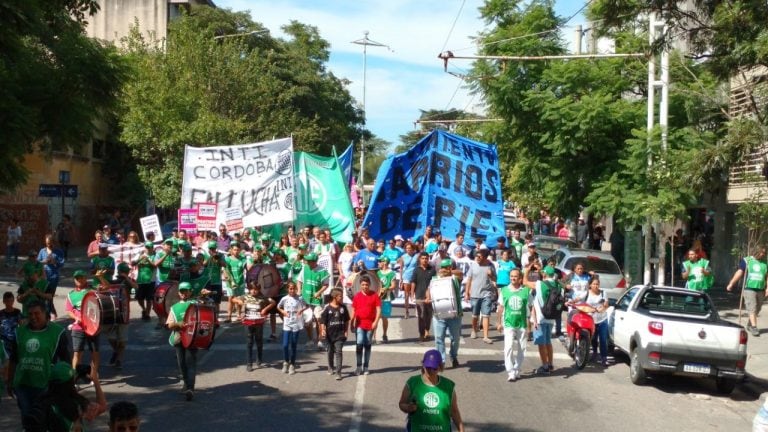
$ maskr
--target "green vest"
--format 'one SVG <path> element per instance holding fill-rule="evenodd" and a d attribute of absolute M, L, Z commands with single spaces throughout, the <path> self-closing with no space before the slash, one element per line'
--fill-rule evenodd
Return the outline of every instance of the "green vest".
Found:
<path fill-rule="evenodd" d="M 503 324 L 505 328 L 526 328 L 527 322 L 528 301 L 530 294 L 530 289 L 524 286 L 517 290 L 513 290 L 511 286 L 506 286 L 501 291 L 501 296 L 503 307 Z"/>
<path fill-rule="evenodd" d="M 768 272 L 768 265 L 764 262 L 757 260 L 752 257 L 748 257 L 746 260 L 746 270 L 747 274 L 746 279 L 746 289 L 761 290 L 765 289 L 766 275 Z"/>
<path fill-rule="evenodd" d="M 85 295 L 92 290 L 88 289 L 84 289 L 78 290 L 74 289 L 69 292 L 68 297 L 71 304 L 75 309 L 80 310 L 82 305 L 82 301 Z"/>
<path fill-rule="evenodd" d="M 684 267 L 688 273 L 687 284 L 687 289 L 698 291 L 707 291 L 711 287 L 714 277 L 703 274 L 703 270 L 709 267 L 709 261 L 704 259 L 700 259 L 694 263 L 689 261 L 684 262 Z"/>
<path fill-rule="evenodd" d="M 18 364 L 17 362 L 14 378 L 14 386 L 26 386 L 36 388 L 47 388 L 53 359 L 61 336 L 65 329 L 57 323 L 49 322 L 45 329 L 35 331 L 24 325 L 17 328 Z"/>
<path fill-rule="evenodd" d="M 301 276 L 302 287 L 301 294 L 302 298 L 310 305 L 314 306 L 322 304 L 322 298 L 317 298 L 313 295 L 318 292 L 323 283 L 328 281 L 329 274 L 324 268 L 316 267 L 314 270 L 309 267 L 309 265 L 305 265 L 302 271 Z"/>
<path fill-rule="evenodd" d="M 408 416 L 409 430 L 413 432 L 424 431 L 445 431 L 447 432 L 451 430 L 451 402 L 455 383 L 443 376 L 440 376 L 437 385 L 433 386 L 424 383 L 421 375 L 410 377 L 406 384 L 410 393 L 411 399 L 417 406 L 417 410 Z"/>
<path fill-rule="evenodd" d="M 195 301 L 190 299 L 191 300 L 182 300 L 172 306 L 170 312 L 174 317 L 175 323 L 183 323 L 186 312 L 190 304 L 191 304 Z M 172 347 L 181 343 L 181 335 L 179 330 L 173 330 L 169 337 L 169 343 Z"/>

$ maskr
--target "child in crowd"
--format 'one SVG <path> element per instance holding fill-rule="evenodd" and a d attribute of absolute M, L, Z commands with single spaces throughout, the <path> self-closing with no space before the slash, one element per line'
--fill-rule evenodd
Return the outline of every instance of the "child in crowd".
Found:
<path fill-rule="evenodd" d="M 247 358 L 247 372 L 253 371 L 253 346 L 255 341 L 257 349 L 257 367 L 263 367 L 263 327 L 270 310 L 276 306 L 275 300 L 265 297 L 261 291 L 260 287 L 254 280 L 248 283 L 248 292 L 245 296 L 235 299 L 237 303 L 243 306 L 244 313 L 239 317 L 245 328 L 248 355 Z"/>
<path fill-rule="evenodd" d="M 309 305 L 299 296 L 296 284 L 292 281 L 287 284 L 288 295 L 282 298 L 277 306 L 278 310 L 283 318 L 283 326 L 282 343 L 284 355 L 284 361 L 282 371 L 291 375 L 295 374 L 295 364 L 298 340 L 300 332 L 304 327 L 303 312 L 309 308 Z"/>
<path fill-rule="evenodd" d="M 9 359 L 11 347 L 16 343 L 16 330 L 20 323 L 22 318 L 21 311 L 14 307 L 15 298 L 13 292 L 4 292 L 3 299 L 4 309 L 0 310 L 0 342 L 2 342 L 2 346 L 0 346 L 0 357 L 6 360 Z M 3 360 L 0 364 L 2 364 L 3 377 L 7 377 L 7 364 Z"/>
<path fill-rule="evenodd" d="M 350 316 L 347 306 L 343 304 L 343 290 L 334 287 L 331 291 L 331 301 L 322 312 L 321 316 L 319 320 L 321 332 L 321 338 L 326 340 L 328 356 L 328 375 L 336 374 L 336 380 L 342 380 L 341 374 L 343 359 L 342 353 L 343 345 L 347 338 L 349 326 Z"/>

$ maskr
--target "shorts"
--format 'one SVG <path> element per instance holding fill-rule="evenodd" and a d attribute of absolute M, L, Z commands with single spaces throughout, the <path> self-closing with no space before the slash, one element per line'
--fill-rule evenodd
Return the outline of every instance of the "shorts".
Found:
<path fill-rule="evenodd" d="M 470 300 L 472 316 L 475 317 L 481 316 L 486 317 L 490 316 L 492 312 L 493 302 L 490 297 L 484 297 L 482 298 L 471 298 Z"/>
<path fill-rule="evenodd" d="M 384 318 L 389 318 L 391 317 L 392 309 L 392 302 L 390 301 L 382 301 L 381 312 L 381 317 Z"/>
<path fill-rule="evenodd" d="M 761 289 L 761 290 L 744 289 L 744 294 L 745 308 L 748 313 L 757 315 L 760 313 L 765 297 L 765 291 Z"/>
<path fill-rule="evenodd" d="M 85 334 L 82 330 L 71 330 L 73 350 L 75 352 L 82 352 L 85 350 L 86 346 L 90 352 L 99 352 L 99 334 L 93 336 L 89 336 Z"/>
<path fill-rule="evenodd" d="M 146 283 L 138 284 L 136 291 L 135 298 L 140 301 L 147 300 L 153 301 L 156 287 L 154 282 L 150 282 Z"/>
<path fill-rule="evenodd" d="M 534 329 L 533 334 L 533 341 L 534 345 L 552 345 L 551 337 L 553 325 L 554 324 L 546 322 L 544 323 L 539 323 L 538 328 Z"/>
<path fill-rule="evenodd" d="M 104 333 L 109 341 L 125 342 L 127 330 L 126 329 L 127 324 L 112 324 L 114 325 L 109 325 L 102 329 L 102 333 Z"/>
<path fill-rule="evenodd" d="M 207 284 L 209 285 L 205 288 L 214 293 L 211 296 L 215 303 L 217 304 L 221 303 L 222 295 L 223 291 L 222 286 L 222 284 Z"/>

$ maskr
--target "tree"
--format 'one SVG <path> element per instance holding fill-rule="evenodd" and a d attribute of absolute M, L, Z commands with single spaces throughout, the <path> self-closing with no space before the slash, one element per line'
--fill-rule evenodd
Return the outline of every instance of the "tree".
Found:
<path fill-rule="evenodd" d="M 325 63 L 328 59 L 328 43 L 319 36 L 316 28 L 293 22 L 283 28 L 291 40 L 273 39 L 260 24 L 254 23 L 244 12 L 198 7 L 170 25 L 168 39 L 163 51 L 154 40 L 145 40 L 136 30 L 124 43 L 135 70 L 134 79 L 125 86 L 121 136 L 137 160 L 139 176 L 161 206 L 177 206 L 180 196 L 184 146 L 211 146 L 263 141 L 293 135 L 295 150 L 329 155 L 334 144 L 356 141 L 364 134 L 362 115 L 345 87 L 346 82 L 326 70 Z"/>
<path fill-rule="evenodd" d="M 419 123 L 419 128 L 399 136 L 401 143 L 395 149 L 395 153 L 400 153 L 408 150 L 434 129 L 441 129 L 470 138 L 480 140 L 479 132 L 477 124 L 462 124 L 453 122 L 454 120 L 477 119 L 481 119 L 477 115 L 460 110 L 444 110 L 430 109 L 428 110 L 421 110 L 420 121 L 427 121 L 430 123 Z M 440 122 L 445 120 L 445 124 Z"/>
<path fill-rule="evenodd" d="M 84 30 L 85 19 L 98 10 L 98 0 L 66 0 L 54 1 L 31 0 L 18 2 L 4 2 L 0 7 L 0 125 L 0 140 L 3 144 L 3 150 L 0 154 L 0 192 L 9 192 L 26 183 L 29 174 L 23 165 L 24 156 L 36 150 L 49 157 L 52 151 L 65 151 L 69 148 L 78 149 L 92 138 L 95 129 L 94 119 L 108 117 L 115 105 L 119 89 L 125 77 L 125 67 L 116 50 L 86 36 Z"/>

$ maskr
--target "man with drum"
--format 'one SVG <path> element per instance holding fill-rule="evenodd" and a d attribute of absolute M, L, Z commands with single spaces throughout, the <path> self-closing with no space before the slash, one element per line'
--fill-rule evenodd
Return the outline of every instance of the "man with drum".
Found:
<path fill-rule="evenodd" d="M 65 303 L 65 309 L 67 313 L 74 321 L 70 326 L 72 341 L 73 354 L 72 359 L 72 365 L 76 370 L 81 359 L 83 351 L 87 346 L 91 353 L 90 359 L 91 369 L 92 373 L 98 371 L 100 359 L 99 346 L 99 334 L 92 336 L 85 335 L 82 313 L 82 305 L 83 299 L 88 292 L 93 290 L 88 283 L 86 271 L 80 270 L 76 270 L 73 275 L 74 283 L 74 289 L 68 293 Z"/>
<path fill-rule="evenodd" d="M 204 272 L 207 273 L 208 281 L 207 289 L 213 293 L 212 297 L 216 306 L 216 316 L 218 317 L 222 295 L 222 275 L 221 277 L 222 268 L 225 262 L 225 255 L 217 251 L 218 243 L 215 241 L 208 241 L 207 246 L 208 253 L 203 255 L 203 260 Z"/>
<path fill-rule="evenodd" d="M 460 281 L 458 277 L 453 274 L 453 261 L 447 257 L 440 262 L 440 269 L 437 275 L 432 280 L 426 294 L 425 303 L 432 305 L 434 314 L 432 319 L 432 323 L 434 330 L 436 350 L 441 354 L 444 363 L 446 363 L 445 341 L 446 333 L 450 333 L 451 342 L 450 347 L 449 354 L 451 361 L 451 368 L 459 367 L 458 356 L 461 334 L 462 312 L 460 292 Z M 436 289 L 435 281 L 439 278 L 450 278 L 450 291 L 441 294 L 447 296 L 452 295 L 453 302 L 440 303 L 437 308 L 434 300 L 442 299 L 437 296 L 438 293 L 433 294 L 433 289 Z M 454 310 L 442 310 L 442 304 L 451 304 L 455 306 Z"/>
<path fill-rule="evenodd" d="M 308 338 L 307 347 L 310 347 L 317 342 L 320 349 L 324 348 L 321 341 L 319 341 L 319 330 L 316 318 L 319 317 L 322 311 L 323 299 L 323 293 L 328 288 L 330 276 L 327 270 L 317 265 L 318 256 L 314 253 L 308 253 L 303 257 L 306 263 L 303 267 L 296 280 L 298 290 L 305 302 L 309 305 L 313 312 L 313 318 L 305 322 L 305 326 Z M 316 329 L 313 336 L 313 327 Z"/>
<path fill-rule="evenodd" d="M 107 337 L 109 343 L 113 350 L 109 365 L 121 369 L 126 345 L 126 340 L 127 332 L 126 327 L 129 321 L 129 317 L 127 315 L 131 289 L 138 289 L 138 285 L 129 275 L 131 268 L 127 263 L 121 262 L 117 267 L 117 277 L 112 280 L 108 280 L 102 276 L 97 274 L 101 283 L 100 288 L 101 291 L 108 291 L 117 298 L 117 304 L 119 305 L 118 318 L 116 323 L 106 326 L 102 330 Z"/>
<path fill-rule="evenodd" d="M 181 331 L 184 327 L 184 319 L 186 312 L 190 305 L 195 301 L 191 299 L 191 285 L 187 282 L 181 282 L 179 285 L 179 291 L 180 301 L 171 307 L 166 323 L 167 326 L 172 332 L 169 338 L 170 345 L 174 347 L 176 352 L 178 368 L 183 381 L 183 386 L 182 391 L 185 395 L 186 401 L 191 401 L 194 396 L 195 381 L 196 375 L 197 347 L 185 348 L 181 342 Z"/>
<path fill-rule="evenodd" d="M 181 255 L 175 259 L 174 266 L 179 271 L 179 281 L 184 282 L 188 282 L 193 278 L 197 277 L 197 274 L 191 274 L 196 271 L 199 264 L 198 258 L 192 255 L 193 250 L 192 245 L 188 242 L 184 242 L 180 244 Z"/>

